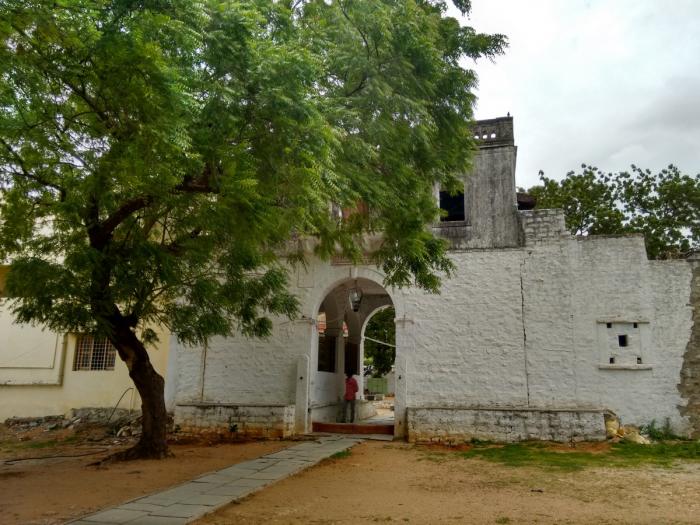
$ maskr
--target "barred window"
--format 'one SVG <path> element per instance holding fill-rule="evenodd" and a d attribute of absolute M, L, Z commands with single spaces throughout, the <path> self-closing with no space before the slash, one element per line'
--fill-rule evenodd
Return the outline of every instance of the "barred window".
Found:
<path fill-rule="evenodd" d="M 82 334 L 78 336 L 73 370 L 77 371 L 82 370 L 113 370 L 115 362 L 116 350 L 108 340 L 108 338 Z"/>

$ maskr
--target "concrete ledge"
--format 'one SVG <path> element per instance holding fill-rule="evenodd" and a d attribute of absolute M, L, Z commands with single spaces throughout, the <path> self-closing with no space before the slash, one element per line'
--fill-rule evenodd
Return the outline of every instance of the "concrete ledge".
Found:
<path fill-rule="evenodd" d="M 474 439 L 502 442 L 514 442 L 526 440 L 544 440 L 565 442 L 572 441 L 599 441 L 605 439 L 604 409 L 589 409 L 509 408 L 499 407 L 489 408 L 483 407 L 475 408 L 443 407 L 421 408 L 407 407 L 408 441 L 416 443 L 439 443 L 452 444 L 468 442 Z"/>
<path fill-rule="evenodd" d="M 232 407 L 236 408 L 255 407 L 260 407 L 267 408 L 272 407 L 277 408 L 281 408 L 294 405 L 280 404 L 258 403 L 230 403 L 208 402 L 184 402 L 182 403 L 177 403 L 176 406 L 181 407 Z"/>
<path fill-rule="evenodd" d="M 206 435 L 214 434 L 220 437 L 273 438 L 285 438 L 294 435 L 295 409 L 294 405 L 236 404 L 203 403 L 177 404 L 174 413 L 174 422 L 183 434 Z"/>
<path fill-rule="evenodd" d="M 603 365 L 598 365 L 598 369 L 603 370 L 652 370 L 654 365 L 648 364 L 635 364 L 625 365 L 605 364 L 601 364 Z"/>

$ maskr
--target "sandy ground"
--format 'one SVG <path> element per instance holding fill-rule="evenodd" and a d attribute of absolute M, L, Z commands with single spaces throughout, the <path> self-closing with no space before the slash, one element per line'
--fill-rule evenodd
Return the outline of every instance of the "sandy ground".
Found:
<path fill-rule="evenodd" d="M 438 456 L 432 450 L 401 443 L 365 442 L 355 447 L 348 457 L 330 460 L 270 487 L 197 522 L 199 525 L 256 524 L 406 523 L 503 524 L 681 524 L 700 523 L 700 463 L 689 463 L 670 469 L 645 467 L 632 469 L 589 469 L 572 473 L 530 468 L 515 468 L 475 459 L 465 459 L 454 455 Z"/>
<path fill-rule="evenodd" d="M 198 475 L 279 450 L 295 443 L 276 441 L 212 445 L 173 445 L 174 458 L 158 461 L 137 461 L 115 464 L 104 467 L 92 467 L 87 465 L 120 448 L 105 449 L 105 441 L 81 442 L 39 448 L 3 449 L 0 455 L 0 522 L 4 525 L 18 524 L 45 525 L 63 523 L 67 520 L 189 480 Z M 58 458 L 50 460 L 33 460 L 8 463 L 12 458 L 64 454 L 84 454 L 94 450 L 104 450 L 102 453 L 78 458 Z"/>

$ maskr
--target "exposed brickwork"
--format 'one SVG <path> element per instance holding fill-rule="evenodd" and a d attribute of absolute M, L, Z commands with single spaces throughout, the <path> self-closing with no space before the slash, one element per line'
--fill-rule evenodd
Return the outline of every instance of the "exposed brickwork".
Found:
<path fill-rule="evenodd" d="M 175 423 L 184 434 L 214 434 L 220 436 L 256 438 L 285 438 L 294 434 L 294 406 L 265 406 L 209 404 L 192 404 L 190 405 L 177 405 L 175 411 Z"/>
<path fill-rule="evenodd" d="M 684 356 L 680 383 L 678 387 L 682 397 L 687 400 L 687 405 L 679 407 L 681 414 L 689 418 L 692 438 L 700 438 L 700 261 L 693 261 L 693 276 L 691 286 L 690 303 L 693 309 L 692 317 L 693 323 L 691 334 Z"/>
<path fill-rule="evenodd" d="M 468 442 L 474 439 L 513 442 L 524 440 L 547 440 L 563 442 L 576 441 L 596 441 L 605 439 L 604 413 L 600 411 L 572 410 L 504 409 L 475 408 L 439 408 L 408 408 L 408 441 L 417 443 L 433 442 L 451 444 Z"/>

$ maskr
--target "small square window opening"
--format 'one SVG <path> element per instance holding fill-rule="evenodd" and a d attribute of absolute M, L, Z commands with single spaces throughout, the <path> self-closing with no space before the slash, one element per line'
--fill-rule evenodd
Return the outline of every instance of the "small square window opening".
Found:
<path fill-rule="evenodd" d="M 628 345 L 628 339 L 627 335 L 618 335 L 618 345 L 621 347 L 627 347 Z"/>

